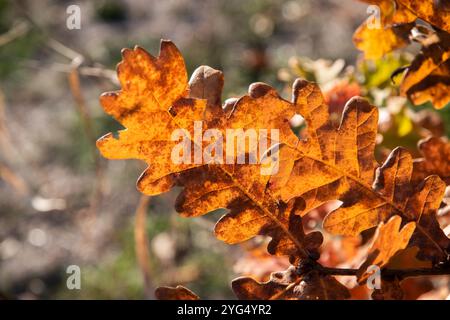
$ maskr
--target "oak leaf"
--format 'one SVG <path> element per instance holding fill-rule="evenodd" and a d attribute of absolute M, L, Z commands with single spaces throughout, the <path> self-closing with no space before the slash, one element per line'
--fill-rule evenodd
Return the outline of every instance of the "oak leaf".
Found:
<path fill-rule="evenodd" d="M 269 278 L 271 273 L 277 270 L 282 270 L 287 268 L 291 265 L 286 257 L 279 257 L 271 255 L 267 252 L 265 240 L 263 242 L 256 245 L 244 246 L 245 252 L 242 256 L 237 259 L 233 266 L 233 270 L 235 274 L 250 276 L 259 281 L 267 281 Z"/>
<path fill-rule="evenodd" d="M 367 0 L 366 2 L 377 6 L 379 16 L 370 16 L 363 24 L 358 27 L 353 36 L 353 41 L 356 47 L 363 52 L 366 59 L 378 59 L 382 57 L 386 54 L 394 50 L 407 46 L 409 43 L 409 34 L 414 25 L 413 24 L 417 17 L 409 10 L 405 7 L 391 0 Z"/>
<path fill-rule="evenodd" d="M 403 290 L 400 284 L 401 281 L 397 278 L 391 279 L 386 279 L 382 278 L 381 281 L 381 288 L 379 289 L 375 289 L 371 295 L 373 300 L 403 300 L 405 295 Z"/>
<path fill-rule="evenodd" d="M 429 261 L 419 260 L 417 257 L 419 252 L 419 248 L 415 246 L 409 246 L 403 250 L 399 251 L 391 258 L 385 268 L 392 269 L 401 269 L 406 266 L 411 269 L 431 268 L 433 264 Z"/>
<path fill-rule="evenodd" d="M 450 101 L 450 95 L 449 91 L 450 83 L 450 34 L 441 31 L 437 31 L 426 36 L 421 52 L 415 57 L 405 73 L 400 88 L 401 94 L 407 96 L 414 104 L 419 105 L 428 101 L 432 102 L 433 106 L 438 109 L 445 107 Z"/>
<path fill-rule="evenodd" d="M 350 296 L 348 289 L 333 277 L 328 275 L 321 275 L 316 271 L 312 271 L 304 275 L 298 275 L 294 267 L 291 267 L 283 272 L 272 273 L 268 282 L 259 282 L 249 277 L 241 277 L 233 280 L 232 285 L 233 290 L 238 299 L 249 300 L 274 300 L 278 299 L 293 300 L 337 300 L 348 299 Z"/>
<path fill-rule="evenodd" d="M 440 29 L 450 32 L 450 5 L 448 1 L 442 0 L 396 0 L 398 4 L 403 6 L 407 8 L 412 12 L 419 18 L 423 20 Z"/>
<path fill-rule="evenodd" d="M 306 235 L 302 231 L 301 217 L 294 213 L 299 210 L 297 202 L 281 203 L 268 192 L 267 183 L 270 175 L 261 175 L 261 164 L 237 164 L 236 159 L 241 153 L 248 157 L 254 150 L 246 145 L 245 150 L 236 150 L 234 162 L 230 164 L 212 162 L 197 164 L 174 163 L 171 159 L 171 152 L 178 143 L 170 138 L 175 129 L 183 129 L 195 136 L 194 121 L 202 121 L 202 134 L 206 129 L 213 128 L 223 133 L 228 129 L 278 129 L 280 133 L 277 141 L 271 140 L 269 144 L 282 142 L 292 144 L 298 141 L 288 122 L 295 114 L 295 106 L 279 96 L 274 89 L 265 84 L 257 83 L 250 86 L 248 94 L 222 109 L 220 102 L 223 77 L 219 71 L 206 67 L 199 67 L 188 84 L 183 58 L 175 46 L 169 41 L 162 41 L 160 54 L 156 59 L 139 46 L 132 50 L 126 49 L 122 52 L 123 60 L 118 66 L 118 76 L 122 87 L 122 91 L 102 94 L 101 103 L 105 111 L 117 119 L 126 129 L 119 132 L 118 140 L 111 133 L 99 139 L 97 146 L 105 157 L 113 159 L 135 158 L 145 160 L 149 166 L 137 182 L 138 189 L 146 195 L 155 195 L 169 190 L 176 185 L 184 187 L 176 202 L 176 208 L 183 216 L 192 217 L 202 215 L 219 208 L 227 208 L 231 211 L 219 220 L 215 229 L 218 238 L 228 243 L 238 243 L 260 234 L 270 235 L 273 239 L 268 248 L 271 254 L 298 256 L 318 256 L 317 249 L 323 240 L 319 231 Z M 196 148 L 204 149 L 205 145 L 199 145 L 193 141 L 194 155 Z M 223 151 L 228 147 L 224 140 Z"/>
<path fill-rule="evenodd" d="M 399 69 L 400 71 L 407 70 L 400 87 L 401 94 L 408 97 L 414 104 L 419 105 L 430 101 L 436 109 L 442 108 L 450 102 L 449 88 L 450 84 L 450 62 L 448 61 L 450 53 L 450 6 L 442 1 L 404 0 L 363 0 L 363 1 L 377 6 L 379 11 L 377 15 L 369 17 L 354 33 L 353 40 L 356 47 L 363 51 L 366 59 L 377 59 L 394 50 L 404 47 L 414 40 L 422 43 L 422 51 L 415 58 L 410 66 Z M 429 22 L 429 27 L 425 27 L 422 23 L 418 23 L 417 18 Z"/>
<path fill-rule="evenodd" d="M 450 143 L 443 138 L 433 137 L 429 137 L 418 142 L 418 146 L 419 150 L 423 157 L 424 158 L 414 159 L 413 181 L 418 182 L 422 181 L 425 178 L 430 175 L 438 175 L 448 186 L 450 183 Z"/>
<path fill-rule="evenodd" d="M 389 221 L 384 224 L 383 223 L 378 226 L 371 248 L 369 250 L 367 258 L 360 267 L 358 273 L 358 278 L 359 282 L 364 281 L 370 275 L 367 271 L 367 268 L 372 265 L 376 265 L 381 268 L 385 267 L 388 264 L 390 260 L 397 252 L 406 248 L 416 227 L 415 222 L 411 222 L 405 225 L 400 229 L 402 221 L 401 216 L 393 216 Z"/>
<path fill-rule="evenodd" d="M 214 227 L 217 238 L 231 244 L 240 243 L 260 234 L 272 237 L 268 247 L 269 254 L 289 256 L 292 264 L 315 261 L 320 257 L 319 248 L 323 240 L 322 233 L 315 231 L 305 234 L 302 218 L 311 210 L 331 200 L 341 200 L 343 205 L 326 215 L 323 226 L 331 233 L 353 236 L 372 228 L 396 215 L 405 223 L 416 226 L 409 243 L 419 248 L 417 258 L 431 261 L 435 264 L 448 260 L 450 241 L 441 230 L 436 219 L 436 212 L 442 200 L 445 184 L 438 176 L 432 175 L 417 183 L 413 181 L 413 161 L 410 154 L 402 148 L 395 148 L 381 167 L 374 158 L 375 141 L 377 133 L 378 109 L 360 97 L 352 98 L 345 106 L 340 125 L 336 126 L 318 86 L 303 80 L 294 81 L 292 102 L 282 99 L 275 90 L 267 84 L 257 83 L 251 85 L 247 95 L 221 103 L 224 74 L 205 65 L 197 69 L 189 82 L 183 58 L 177 48 L 169 41 L 162 41 L 159 57 L 153 57 L 142 48 L 126 49 L 122 52 L 123 60 L 117 67 L 121 91 L 102 94 L 101 101 L 102 107 L 126 128 L 117 135 L 107 134 L 96 143 L 104 157 L 115 159 L 142 159 L 149 165 L 137 182 L 138 189 L 146 195 L 157 195 L 178 186 L 183 188 L 176 201 L 176 210 L 186 217 L 196 217 L 221 208 L 229 209 Z M 300 274 L 294 266 L 284 273 L 276 274 L 267 282 L 261 284 L 250 278 L 239 278 L 232 284 L 237 296 L 249 299 L 340 299 L 349 297 L 348 290 L 333 277 L 314 270 Z M 266 132 L 255 144 L 247 143 L 240 149 L 228 140 L 223 141 L 223 150 L 233 149 L 235 156 L 225 162 L 219 158 L 206 160 L 203 150 L 211 146 L 209 141 L 196 139 L 198 128 L 202 137 L 207 130 L 213 129 L 225 138 L 228 129 L 279 130 L 279 136 L 273 137 Z M 184 162 L 173 161 L 173 150 L 179 150 L 179 141 L 173 141 L 173 132 L 184 131 L 183 139 L 193 151 Z M 303 116 L 307 125 L 305 139 L 299 139 L 290 128 L 289 121 L 296 114 Z M 184 288 L 160 289 L 158 295 L 195 297 Z M 380 261 L 383 265 L 407 239 L 401 235 Z M 260 162 L 248 163 L 252 157 L 261 157 L 261 150 L 267 159 L 273 160 L 268 167 Z M 272 169 L 275 162 L 280 170 L 261 175 L 261 169 Z M 272 152 L 271 145 L 280 146 L 279 152 Z M 269 146 L 262 147 L 260 142 L 267 138 Z M 396 225 L 392 222 L 383 227 L 388 229 Z M 242 156 L 247 160 L 244 164 L 237 161 Z M 199 154 L 203 161 L 197 162 L 195 157 Z"/>
<path fill-rule="evenodd" d="M 185 287 L 179 285 L 176 287 L 158 287 L 155 291 L 155 295 L 158 300 L 199 300 L 199 297 L 194 293 L 190 290 Z"/>
<path fill-rule="evenodd" d="M 295 146 L 282 146 L 280 150 L 280 171 L 271 177 L 270 184 L 271 192 L 287 203 L 293 199 L 303 199 L 305 208 L 300 214 L 304 215 L 310 210 L 326 201 L 338 199 L 344 203 L 339 208 L 329 213 L 323 224 L 325 229 L 334 234 L 354 236 L 365 230 L 369 229 L 397 214 L 407 221 L 417 221 L 419 226 L 417 232 L 424 235 L 416 238 L 429 244 L 430 251 L 426 256 L 431 257 L 436 255 L 433 259 L 445 259 L 450 242 L 434 224 L 435 214 L 443 195 L 445 184 L 436 176 L 429 177 L 419 188 L 414 189 L 411 180 L 413 164 L 411 155 L 403 148 L 396 148 L 381 167 L 376 170 L 376 178 L 373 177 L 377 164 L 373 155 L 377 128 L 377 109 L 361 98 L 353 98 L 346 105 L 339 128 L 334 129 L 319 89 L 314 85 L 304 82 L 297 82 L 295 100 L 299 113 L 304 117 L 307 124 L 308 139 Z"/>
<path fill-rule="evenodd" d="M 367 189 L 362 189 L 358 186 L 356 190 L 351 191 L 346 195 L 354 198 L 342 198 L 343 206 L 327 216 L 324 222 L 324 227 L 334 233 L 342 233 L 353 232 L 354 228 L 363 229 L 376 225 L 375 221 L 379 222 L 385 221 L 393 215 L 398 214 L 407 222 L 416 221 L 416 229 L 410 241 L 420 248 L 420 258 L 435 261 L 446 261 L 450 248 L 450 240 L 444 234 L 436 220 L 436 213 L 442 200 L 445 190 L 445 183 L 437 176 L 430 176 L 414 188 L 410 181 L 412 172 L 412 160 L 410 155 L 404 150 L 397 148 L 391 154 L 382 166 L 377 171 L 377 175 L 373 184 L 373 194 L 369 194 Z M 358 202 L 357 198 L 366 196 L 368 198 L 361 198 Z"/>
<path fill-rule="evenodd" d="M 139 181 L 146 180 L 138 186 L 148 195 L 155 195 L 169 190 L 174 185 L 176 173 L 195 166 L 188 164 L 174 164 L 171 160 L 171 152 L 178 142 L 170 140 L 170 134 L 181 125 L 190 128 L 193 123 L 187 121 L 183 124 L 183 119 L 170 113 L 182 108 L 182 104 L 190 106 L 191 118 L 200 120 L 204 109 L 204 101 L 187 98 L 188 92 L 187 75 L 183 60 L 175 46 L 170 41 L 162 41 L 160 54 L 158 58 L 153 57 L 140 47 L 122 50 L 123 61 L 117 65 L 117 71 L 122 90 L 115 92 L 108 92 L 101 95 L 100 101 L 105 111 L 119 121 L 127 129 L 119 131 L 117 139 L 110 133 L 100 138 L 97 142 L 97 146 L 104 157 L 111 159 L 139 159 L 149 162 L 149 167 Z"/>

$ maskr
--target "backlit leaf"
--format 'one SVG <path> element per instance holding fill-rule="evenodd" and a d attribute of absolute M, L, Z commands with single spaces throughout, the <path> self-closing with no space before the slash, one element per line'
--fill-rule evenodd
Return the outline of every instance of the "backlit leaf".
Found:
<path fill-rule="evenodd" d="M 158 287 L 155 291 L 155 295 L 158 300 L 199 300 L 198 296 L 188 289 L 182 286 L 178 286 L 174 288 L 172 287 Z"/>
<path fill-rule="evenodd" d="M 258 282 L 251 278 L 247 277 L 236 278 L 232 283 L 233 290 L 239 299 L 250 300 L 273 300 L 277 299 L 294 300 L 340 300 L 349 298 L 350 294 L 347 288 L 336 280 L 333 276 L 322 275 L 315 271 L 313 271 L 303 276 L 296 275 L 295 268 L 292 267 L 283 272 L 272 273 L 271 278 L 266 282 Z"/>
<path fill-rule="evenodd" d="M 381 224 L 378 228 L 372 245 L 369 251 L 367 259 L 360 267 L 358 277 L 360 281 L 366 279 L 368 275 L 366 272 L 367 268 L 372 265 L 376 265 L 381 268 L 387 265 L 392 257 L 399 251 L 406 248 L 415 229 L 415 222 L 411 222 L 401 227 L 402 220 L 400 216 L 394 216 L 385 224 Z"/>
<path fill-rule="evenodd" d="M 430 175 L 438 175 L 447 185 L 450 184 L 450 143 L 443 138 L 430 137 L 419 141 L 418 146 L 419 150 L 423 157 L 424 158 L 416 159 L 414 161 L 413 180 L 418 183 Z"/>

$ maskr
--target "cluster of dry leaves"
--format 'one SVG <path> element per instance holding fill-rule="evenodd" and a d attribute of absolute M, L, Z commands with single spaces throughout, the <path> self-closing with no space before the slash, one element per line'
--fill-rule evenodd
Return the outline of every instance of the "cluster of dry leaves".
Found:
<path fill-rule="evenodd" d="M 380 8 L 379 26 L 375 26 L 374 16 L 370 17 L 355 31 L 353 40 L 357 48 L 364 52 L 366 59 L 377 59 L 392 51 L 406 46 L 412 42 L 418 42 L 422 48 L 420 52 L 406 69 L 400 88 L 401 93 L 407 96 L 415 104 L 422 104 L 430 100 L 436 108 L 443 108 L 450 100 L 450 93 L 448 89 L 450 84 L 450 2 L 443 0 L 360 0 Z"/>
<path fill-rule="evenodd" d="M 450 223 L 444 214 L 438 219 L 438 211 L 445 212 L 445 188 L 450 181 L 450 144 L 441 138 L 431 137 L 419 143 L 422 159 L 413 159 L 410 153 L 401 147 L 395 148 L 381 165 L 374 158 L 378 121 L 378 109 L 362 98 L 354 97 L 346 103 L 339 125 L 331 116 L 320 89 L 316 84 L 298 78 L 293 84 L 291 102 L 281 98 L 275 89 L 264 83 L 253 83 L 246 95 L 220 102 L 224 80 L 222 72 L 206 66 L 198 67 L 189 81 L 183 58 L 172 42 L 162 40 L 159 57 L 154 57 L 139 47 L 122 50 L 123 59 L 117 69 L 122 91 L 104 93 L 101 97 L 102 108 L 126 127 L 116 137 L 110 133 L 99 139 L 97 144 L 103 156 L 112 159 L 140 159 L 148 163 L 148 167 L 138 180 L 137 187 L 142 193 L 154 196 L 178 186 L 183 188 L 176 201 L 176 209 L 184 217 L 196 217 L 220 208 L 229 210 L 215 225 L 216 237 L 229 244 L 241 243 L 260 235 L 269 237 L 267 252 L 273 256 L 290 258 L 287 270 L 260 277 L 239 277 L 232 282 L 232 287 L 238 299 L 340 299 L 365 297 L 369 291 L 365 283 L 370 275 L 366 268 L 374 264 L 382 268 L 381 287 L 371 292 L 374 299 L 400 299 L 406 297 L 400 282 L 412 276 L 450 274 L 450 241 L 442 227 Z M 203 121 L 203 130 L 214 128 L 224 132 L 227 128 L 279 129 L 279 171 L 271 175 L 260 175 L 260 164 L 176 164 L 171 161 L 172 148 L 179 142 L 171 140 L 171 133 L 178 128 L 187 129 L 193 137 L 194 121 Z M 397 0 L 392 14 L 383 15 L 384 32 L 367 29 L 364 24 L 356 33 L 355 42 L 369 56 L 381 55 L 404 44 L 399 30 L 411 31 L 418 17 L 449 32 L 449 19 L 443 16 L 438 20 L 433 8 L 415 1 Z M 433 94 L 449 80 L 447 52 L 437 57 L 436 50 L 450 45 L 446 34 L 437 29 L 433 31 L 437 42 L 426 44 L 407 71 L 401 89 L 415 102 L 431 99 L 438 107 L 448 100 L 448 87 L 445 96 Z M 161 299 L 199 299 L 196 295 L 184 287 L 162 287 L 157 289 L 156 296 Z M 306 138 L 300 138 L 292 131 L 289 121 L 296 114 L 302 115 L 306 124 Z M 394 1 L 369 1 L 382 6 L 394 5 Z M 438 73 L 444 73 L 445 80 L 431 81 Z M 357 279 L 354 284 L 340 277 Z M 381 40 L 390 46 L 379 47 Z M 312 227 L 310 221 L 321 222 Z M 340 248 L 330 249 L 338 243 Z"/>

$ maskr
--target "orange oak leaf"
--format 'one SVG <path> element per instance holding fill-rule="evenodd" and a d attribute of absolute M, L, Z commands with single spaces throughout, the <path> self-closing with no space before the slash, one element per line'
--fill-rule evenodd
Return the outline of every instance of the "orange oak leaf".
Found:
<path fill-rule="evenodd" d="M 271 177 L 269 189 L 285 203 L 295 198 L 304 200 L 302 215 L 326 201 L 338 199 L 344 203 L 337 209 L 328 214 L 323 223 L 324 228 L 331 233 L 354 236 L 365 230 L 369 229 L 397 214 L 407 221 L 418 221 L 418 232 L 425 236 L 420 238 L 436 248 L 426 256 L 436 255 L 436 259 L 446 259 L 446 253 L 449 248 L 449 239 L 442 237 L 442 230 L 434 226 L 435 214 L 443 195 L 445 184 L 436 176 L 429 177 L 416 190 L 411 183 L 413 163 L 411 155 L 403 148 L 396 148 L 381 167 L 377 169 L 375 179 L 374 174 L 377 164 L 373 155 L 377 125 L 377 109 L 361 98 L 354 98 L 348 102 L 344 110 L 339 128 L 333 128 L 319 89 L 314 85 L 304 82 L 297 82 L 296 103 L 300 114 L 303 115 L 308 126 L 308 138 L 294 147 L 283 145 L 280 150 L 280 171 Z"/>
<path fill-rule="evenodd" d="M 155 295 L 158 300 L 199 300 L 199 297 L 194 293 L 188 289 L 182 286 L 178 285 L 177 287 L 158 287 L 155 291 Z"/>
<path fill-rule="evenodd" d="M 407 8 L 412 12 L 419 18 L 435 26 L 440 29 L 450 32 L 450 5 L 448 1 L 442 0 L 396 0 L 398 4 L 402 5 Z"/>
<path fill-rule="evenodd" d="M 425 261 L 417 259 L 417 256 L 419 252 L 419 248 L 415 246 L 409 246 L 403 250 L 399 251 L 391 258 L 385 268 L 392 269 L 401 269 L 405 267 L 413 269 L 428 268 L 432 268 L 432 263 L 429 261 Z"/>
<path fill-rule="evenodd" d="M 341 300 L 350 298 L 350 294 L 347 288 L 339 282 L 334 277 L 327 275 L 320 275 L 317 271 L 313 271 L 301 276 L 297 274 L 294 267 L 291 267 L 285 271 L 281 272 L 272 273 L 268 282 L 258 282 L 252 278 L 248 277 L 241 277 L 233 280 L 232 285 L 233 290 L 238 299 L 247 300 L 274 300 L 278 299 L 293 300 Z"/>
<path fill-rule="evenodd" d="M 340 127 L 335 129 L 330 118 L 327 106 L 324 102 L 319 86 L 303 81 L 297 81 L 294 99 L 300 114 L 305 118 L 308 138 L 293 146 L 283 145 L 280 149 L 280 170 L 270 178 L 270 190 L 284 202 L 300 197 L 305 202 L 302 214 L 306 214 L 310 210 L 329 200 L 334 200 L 347 191 L 352 180 L 367 184 L 372 181 L 376 162 L 373 155 L 377 128 L 378 110 L 362 98 L 353 98 L 345 105 Z"/>
<path fill-rule="evenodd" d="M 372 265 L 376 265 L 381 268 L 387 265 L 392 257 L 399 251 L 406 248 L 416 227 L 415 222 L 411 222 L 405 225 L 400 229 L 402 221 L 401 216 L 393 216 L 388 222 L 380 224 L 374 237 L 374 241 L 368 253 L 368 257 L 360 267 L 358 273 L 358 279 L 360 282 L 365 280 L 371 274 L 367 272 L 367 268 Z"/>
<path fill-rule="evenodd" d="M 175 184 L 175 174 L 195 166 L 190 164 L 174 164 L 171 160 L 171 152 L 178 142 L 172 140 L 170 134 L 180 126 L 189 128 L 193 125 L 193 121 L 186 121 L 181 117 L 173 114 L 178 109 L 182 109 L 182 105 L 188 105 L 191 118 L 201 120 L 205 105 L 204 101 L 187 98 L 188 92 L 187 75 L 182 57 L 174 45 L 168 41 L 162 41 L 160 56 L 155 59 L 139 46 L 132 50 L 126 49 L 122 50 L 123 61 L 117 65 L 117 71 L 122 90 L 117 92 L 110 92 L 102 94 L 100 101 L 105 111 L 119 121 L 126 129 L 119 132 L 117 139 L 110 133 L 97 140 L 97 146 L 104 157 L 111 159 L 140 159 L 145 161 L 150 158 L 149 167 L 145 173 L 145 186 L 141 186 L 147 195 L 155 195 L 169 190 Z"/>
<path fill-rule="evenodd" d="M 445 107 L 450 101 L 450 95 L 449 91 L 450 83 L 450 34 L 438 30 L 427 37 L 421 51 L 414 59 L 406 71 L 400 87 L 401 94 L 406 96 L 416 105 L 422 104 L 428 101 L 432 102 L 433 106 L 438 109 Z"/>
<path fill-rule="evenodd" d="M 414 104 L 419 105 L 429 101 L 438 109 L 447 105 L 450 101 L 450 94 L 448 89 L 450 85 L 450 63 L 449 59 L 450 51 L 450 5 L 445 1 L 419 0 L 362 0 L 376 6 L 376 10 L 354 33 L 353 40 L 356 47 L 363 51 L 366 59 L 380 59 L 387 53 L 405 46 L 412 40 L 422 43 L 422 51 L 415 58 L 409 67 L 403 67 L 398 70 L 406 70 L 400 88 L 401 94 L 408 97 Z M 417 18 L 429 23 L 428 28 L 422 23 L 418 23 Z"/>
<path fill-rule="evenodd" d="M 244 254 L 238 258 L 233 267 L 233 270 L 235 274 L 250 276 L 259 281 L 264 281 L 268 280 L 272 272 L 282 269 L 288 268 L 291 265 L 286 257 L 279 257 L 271 255 L 267 252 L 265 242 L 259 243 L 261 244 L 254 245 L 249 248 L 245 248 L 246 250 Z"/>
<path fill-rule="evenodd" d="M 379 289 L 375 289 L 372 294 L 372 299 L 375 300 L 403 300 L 405 295 L 403 290 L 401 286 L 400 285 L 400 281 L 398 278 L 390 279 L 386 279 L 382 278 L 381 281 L 381 288 Z"/>
<path fill-rule="evenodd" d="M 445 138 L 429 137 L 418 142 L 418 146 L 419 150 L 423 157 L 424 158 L 414 159 L 413 181 L 419 182 L 429 175 L 438 175 L 448 186 L 450 183 L 450 143 Z"/>
<path fill-rule="evenodd" d="M 240 243 L 258 235 L 270 236 L 268 253 L 289 256 L 291 264 L 298 266 L 300 262 L 313 265 L 320 258 L 319 248 L 324 240 L 320 231 L 305 233 L 302 219 L 309 211 L 331 200 L 340 200 L 343 205 L 328 213 L 323 223 L 324 229 L 333 234 L 356 236 L 383 223 L 379 228 L 372 252 L 367 261 L 386 266 L 393 255 L 408 245 L 418 248 L 416 258 L 438 264 L 449 260 L 450 239 L 442 232 L 435 214 L 441 204 L 446 184 L 436 175 L 414 177 L 412 156 L 404 149 L 396 147 L 380 167 L 374 156 L 379 110 L 360 97 L 350 98 L 345 107 L 338 127 L 318 86 L 300 79 L 293 83 L 292 102 L 281 98 L 275 89 L 264 83 L 253 83 L 245 96 L 220 103 L 224 81 L 222 72 L 206 66 L 198 67 L 189 81 L 182 55 L 171 41 L 162 41 L 159 57 L 155 57 L 138 47 L 123 50 L 123 61 L 117 67 L 121 90 L 103 94 L 100 100 L 104 109 L 126 128 L 116 135 L 109 133 L 98 140 L 97 145 L 104 157 L 115 159 L 141 159 L 149 165 L 138 180 L 137 187 L 143 194 L 156 195 L 181 186 L 175 205 L 177 210 L 184 217 L 196 217 L 221 208 L 228 210 L 215 226 L 215 235 L 228 244 Z M 273 274 L 268 282 L 261 283 L 247 277 L 235 279 L 232 287 L 239 299 L 342 299 L 350 297 L 347 288 L 320 268 L 299 272 L 300 268 L 291 267 L 287 271 Z M 162 287 L 157 290 L 156 297 L 195 299 L 199 298 L 184 287 L 170 288 Z M 288 122 L 297 113 L 303 117 L 307 126 L 304 139 L 297 138 Z M 386 278 L 383 290 L 393 297 L 400 297 L 397 284 Z M 227 137 L 229 130 L 244 132 L 244 141 L 236 143 L 240 136 Z M 247 130 L 262 133 L 246 141 Z M 400 232 L 400 222 L 407 224 Z"/>
<path fill-rule="evenodd" d="M 289 119 L 295 115 L 295 106 L 278 95 L 274 89 L 265 84 L 257 83 L 250 86 L 249 93 L 223 108 L 219 105 L 223 80 L 221 72 L 204 66 L 195 71 L 189 84 L 183 59 L 176 47 L 169 41 L 162 41 L 160 55 L 155 58 L 141 48 L 123 50 L 123 60 L 118 66 L 118 76 L 122 87 L 121 91 L 102 94 L 101 103 L 106 112 L 115 117 L 126 129 L 119 132 L 117 139 L 111 133 L 99 139 L 97 146 L 105 157 L 113 159 L 135 158 L 146 161 L 149 166 L 137 181 L 138 189 L 146 195 L 155 195 L 169 190 L 176 185 L 184 187 L 176 202 L 176 208 L 183 216 L 192 217 L 202 215 L 219 208 L 227 208 L 231 211 L 219 220 L 215 228 L 216 236 L 228 243 L 238 243 L 260 234 L 270 235 L 273 239 L 269 246 L 269 253 L 296 256 L 318 256 L 317 249 L 323 240 L 319 231 L 306 235 L 302 231 L 301 217 L 294 213 L 299 210 L 297 202 L 281 203 L 268 192 L 267 186 L 269 175 L 260 174 L 264 164 L 238 163 L 237 159 L 242 155 L 248 160 L 257 150 L 261 151 L 260 140 L 267 139 L 268 147 L 279 142 L 293 144 L 299 141 L 289 126 Z M 196 154 L 209 146 L 208 141 L 196 141 L 196 123 L 200 123 L 200 136 L 209 128 L 221 133 L 225 138 L 228 129 L 266 131 L 265 135 L 259 136 L 256 144 L 244 144 L 244 149 L 238 149 L 233 140 L 224 139 L 222 149 L 227 151 L 229 146 L 235 153 L 230 162 L 214 158 L 209 161 L 194 162 Z M 193 151 L 187 161 L 173 162 L 173 154 L 180 142 L 172 140 L 172 133 L 182 129 Z M 279 130 L 279 136 L 274 138 L 268 132 L 273 129 Z"/>
<path fill-rule="evenodd" d="M 416 221 L 416 229 L 410 241 L 419 247 L 421 259 L 429 259 L 435 262 L 446 260 L 450 246 L 450 240 L 444 234 L 436 220 L 436 212 L 442 200 L 445 190 L 445 183 L 437 176 L 430 176 L 417 186 L 413 188 L 410 182 L 412 171 L 412 160 L 410 154 L 403 149 L 397 148 L 391 154 L 382 166 L 378 170 L 373 186 L 374 193 L 370 194 L 366 188 L 358 187 L 348 192 L 342 199 L 344 205 L 328 215 L 324 222 L 324 227 L 332 233 L 352 233 L 355 228 L 366 229 L 374 223 L 384 221 L 396 214 L 401 216 L 405 222 Z"/>
<path fill-rule="evenodd" d="M 354 35 L 354 41 L 357 48 L 363 51 L 367 59 L 376 59 L 393 50 L 404 46 L 409 43 L 408 35 L 418 18 L 427 22 L 431 25 L 447 32 L 450 32 L 450 6 L 446 1 L 434 0 L 359 0 L 376 6 L 378 12 L 372 12 L 372 14 L 357 30 Z"/>
<path fill-rule="evenodd" d="M 176 202 L 176 208 L 184 216 L 192 217 L 202 215 L 219 208 L 231 209 L 216 225 L 215 232 L 218 238 L 228 243 L 239 243 L 260 234 L 272 236 L 268 249 L 271 254 L 291 256 L 293 262 L 300 257 L 318 258 L 318 248 L 323 241 L 319 231 L 304 235 L 300 215 L 328 200 L 340 199 L 345 203 L 338 209 L 328 215 L 324 223 L 325 228 L 333 233 L 353 235 L 372 227 L 396 213 L 411 220 L 421 219 L 422 213 L 413 208 L 405 213 L 412 165 L 411 157 L 404 150 L 396 149 L 381 168 L 372 188 L 374 170 L 377 165 L 373 155 L 377 123 L 377 109 L 360 98 L 351 99 L 345 108 L 339 128 L 334 128 L 320 90 L 316 85 L 300 80 L 294 82 L 293 103 L 284 100 L 268 85 L 259 83 L 251 85 L 248 94 L 235 101 L 232 106 L 225 109 L 218 106 L 223 77 L 217 71 L 204 67 L 195 72 L 189 85 L 182 56 L 171 42 L 162 41 L 160 56 L 155 58 L 139 47 L 123 51 L 123 60 L 118 66 L 118 74 L 122 87 L 121 91 L 102 95 L 101 102 L 105 110 L 119 120 L 127 129 L 120 131 L 118 140 L 111 133 L 99 139 L 98 146 L 103 155 L 110 158 L 135 158 L 144 160 L 150 165 L 137 182 L 140 192 L 151 195 L 167 191 L 176 184 L 184 188 Z M 238 164 L 236 160 L 240 152 L 247 157 L 257 147 L 247 146 L 236 153 L 233 162 L 175 163 L 171 155 L 178 142 L 171 138 L 173 131 L 181 128 L 193 136 L 194 155 L 196 149 L 204 147 L 205 141 L 195 142 L 195 121 L 201 121 L 202 131 L 212 127 L 222 133 L 228 129 L 278 129 L 280 133 L 275 142 L 283 146 L 279 155 L 279 172 L 273 176 L 261 174 L 261 164 Z M 296 113 L 302 114 L 307 124 L 308 139 L 300 141 L 293 133 L 288 121 Z M 426 229 L 420 229 L 427 239 L 433 239 Z M 439 247 L 443 255 L 447 247 Z M 222 148 L 227 150 L 228 140 Z M 435 225 L 429 220 L 428 226 Z"/>

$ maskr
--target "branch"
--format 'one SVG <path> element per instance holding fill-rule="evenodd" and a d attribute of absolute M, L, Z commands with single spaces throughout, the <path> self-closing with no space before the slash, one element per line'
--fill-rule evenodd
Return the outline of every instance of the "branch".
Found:
<path fill-rule="evenodd" d="M 450 275 L 450 267 L 441 268 L 439 267 L 435 267 L 433 268 L 429 268 L 407 269 L 382 269 L 380 273 L 384 276 L 394 276 L 400 278 L 412 277 L 423 276 L 446 275 Z M 318 271 L 328 275 L 353 276 L 357 276 L 358 269 L 332 268 L 324 267 L 319 264 L 317 264 L 315 268 Z"/>
<path fill-rule="evenodd" d="M 150 197 L 145 195 L 141 195 L 138 206 L 136 210 L 135 217 L 136 215 L 135 222 L 134 231 L 135 243 L 135 247 L 136 255 L 141 272 L 144 280 L 144 284 L 145 294 L 147 298 L 154 298 L 153 295 L 154 289 L 152 284 L 151 275 L 150 257 L 149 248 L 149 242 L 146 229 L 147 225 L 147 212 L 150 200 Z"/>
<path fill-rule="evenodd" d="M 15 23 L 13 27 L 8 31 L 6 33 L 0 34 L 0 47 L 24 35 L 28 32 L 30 28 L 29 24 L 23 21 L 20 21 Z"/>

